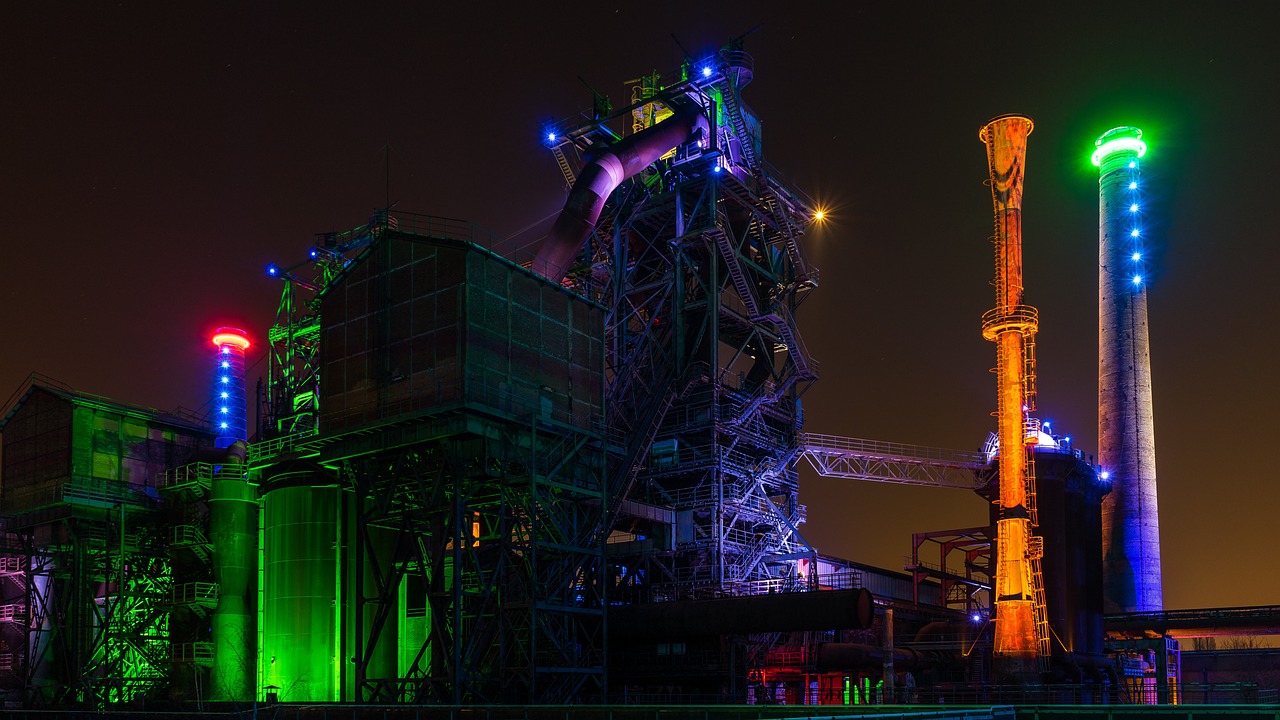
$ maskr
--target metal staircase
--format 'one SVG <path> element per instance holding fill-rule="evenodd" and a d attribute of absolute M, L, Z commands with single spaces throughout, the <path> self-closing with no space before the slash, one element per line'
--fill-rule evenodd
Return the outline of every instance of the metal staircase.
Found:
<path fill-rule="evenodd" d="M 754 291 L 747 279 L 739 261 L 738 254 L 726 232 L 719 227 L 713 227 L 705 232 L 714 242 L 726 264 L 727 269 L 734 286 L 747 311 L 748 317 L 754 319 L 759 316 L 759 304 Z"/>
<path fill-rule="evenodd" d="M 738 89 L 727 83 L 722 89 L 721 96 L 723 114 L 732 128 L 732 137 L 738 141 L 742 162 L 754 174 L 758 165 L 758 159 L 755 154 L 754 139 L 747 127 L 738 95 Z"/>
<path fill-rule="evenodd" d="M 565 154 L 562 149 L 562 145 L 557 145 L 552 148 L 552 152 L 563 175 L 568 187 L 572 187 L 576 180 L 576 175 L 572 169 Z"/>

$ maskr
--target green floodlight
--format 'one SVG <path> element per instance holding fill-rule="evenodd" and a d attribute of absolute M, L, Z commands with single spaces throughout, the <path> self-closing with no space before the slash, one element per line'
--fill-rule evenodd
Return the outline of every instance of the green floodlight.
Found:
<path fill-rule="evenodd" d="M 1127 151 L 1135 152 L 1138 158 L 1144 157 L 1148 145 L 1140 139 L 1143 133 L 1139 128 L 1130 126 L 1121 126 L 1107 131 L 1095 141 L 1096 149 L 1093 153 L 1091 159 L 1093 165 L 1100 167 L 1104 159 L 1113 153 Z"/>

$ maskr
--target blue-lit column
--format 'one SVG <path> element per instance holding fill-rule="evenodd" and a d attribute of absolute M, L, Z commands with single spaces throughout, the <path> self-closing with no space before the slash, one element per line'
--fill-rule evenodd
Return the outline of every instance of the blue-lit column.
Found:
<path fill-rule="evenodd" d="M 1146 232 L 1143 222 L 1141 160 L 1147 148 L 1137 127 L 1117 127 L 1098 137 L 1092 163 L 1100 168 L 1099 282 L 1099 459 L 1102 470 L 1111 477 L 1112 488 L 1103 505 L 1104 598 L 1106 612 L 1142 612 L 1163 610 L 1147 297 Z"/>
<path fill-rule="evenodd" d="M 213 429 L 216 435 L 216 447 L 225 449 L 237 441 L 247 440 L 246 401 L 245 395 L 246 351 L 250 344 L 244 331 L 235 328 L 223 327 L 218 329 L 212 338 L 215 348 L 215 368 L 211 400 Z"/>

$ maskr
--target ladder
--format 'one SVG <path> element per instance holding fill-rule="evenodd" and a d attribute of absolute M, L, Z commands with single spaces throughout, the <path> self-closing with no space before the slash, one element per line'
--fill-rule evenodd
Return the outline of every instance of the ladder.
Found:
<path fill-rule="evenodd" d="M 1038 513 L 1035 486 L 1035 444 L 1026 444 L 1025 451 L 1027 456 L 1026 465 L 1026 479 L 1027 501 L 1030 520 L 1026 545 L 1028 554 L 1033 592 L 1033 607 L 1038 649 L 1037 655 L 1041 670 L 1048 670 L 1051 650 L 1045 588 L 1042 573 L 1042 559 L 1044 552 L 1044 541 L 1043 537 L 1032 534 L 1032 528 L 1038 527 Z"/>
<path fill-rule="evenodd" d="M 748 317 L 755 319 L 759 314 L 759 305 L 754 292 L 746 278 L 739 261 L 737 250 L 733 246 L 726 232 L 721 227 L 714 227 L 706 231 L 706 235 L 712 239 L 725 262 L 736 291 L 741 299 L 747 310 Z"/>
<path fill-rule="evenodd" d="M 757 166 L 757 160 L 755 156 L 754 139 L 747 130 L 736 88 L 727 85 L 721 93 L 722 108 L 732 127 L 734 136 L 738 141 L 742 158 L 745 166 L 754 171 Z"/>
<path fill-rule="evenodd" d="M 567 187 L 572 187 L 576 181 L 576 176 L 565 155 L 562 149 L 562 145 L 558 145 L 552 148 L 552 152 L 565 179 Z"/>

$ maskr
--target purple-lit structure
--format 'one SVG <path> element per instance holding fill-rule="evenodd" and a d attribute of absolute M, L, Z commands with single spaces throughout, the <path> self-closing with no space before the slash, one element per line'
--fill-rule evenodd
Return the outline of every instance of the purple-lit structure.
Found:
<path fill-rule="evenodd" d="M 216 349 L 213 381 L 211 391 L 212 427 L 216 435 L 216 448 L 227 448 L 236 441 L 246 441 L 245 355 L 250 343 L 244 331 L 229 327 L 219 327 L 211 339 Z"/>
<path fill-rule="evenodd" d="M 1140 129 L 1128 126 L 1113 128 L 1098 138 L 1092 160 L 1099 169 L 1099 459 L 1102 470 L 1110 474 L 1112 489 L 1103 507 L 1103 546 L 1105 570 L 1105 600 L 1107 612 L 1153 612 L 1163 610 L 1150 355 L 1143 245 L 1141 159 L 1147 150 Z"/>

